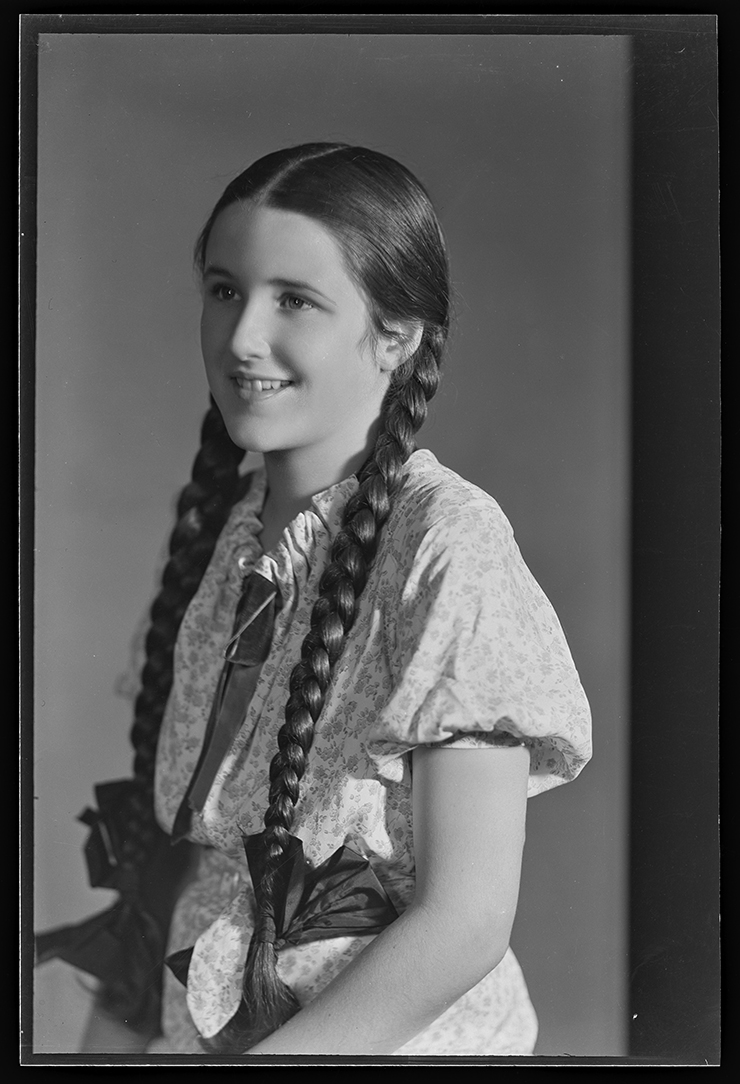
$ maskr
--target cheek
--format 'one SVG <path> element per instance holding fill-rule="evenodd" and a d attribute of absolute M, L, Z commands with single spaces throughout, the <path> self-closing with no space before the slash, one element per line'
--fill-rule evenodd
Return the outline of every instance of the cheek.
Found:
<path fill-rule="evenodd" d="M 216 307 L 212 304 L 206 304 L 202 310 L 199 325 L 201 346 L 211 352 L 221 349 L 230 338 L 234 316 L 227 306 Z"/>
<path fill-rule="evenodd" d="M 209 325 L 205 316 L 201 316 L 199 328 L 201 350 L 207 361 L 207 355 L 210 350 L 210 342 Z"/>
<path fill-rule="evenodd" d="M 202 356 L 207 369 L 215 367 L 222 350 L 221 340 L 212 321 L 202 321 L 200 331 L 200 344 Z"/>

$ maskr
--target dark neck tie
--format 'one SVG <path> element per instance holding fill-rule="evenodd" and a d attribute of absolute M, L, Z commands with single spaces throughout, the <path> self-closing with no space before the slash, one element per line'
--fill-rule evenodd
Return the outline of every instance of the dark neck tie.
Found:
<path fill-rule="evenodd" d="M 256 572 L 252 572 L 245 579 L 236 612 L 232 635 L 224 652 L 225 663 L 220 676 L 206 729 L 198 762 L 176 816 L 172 833 L 172 842 L 176 843 L 189 832 L 193 810 L 201 813 L 216 775 L 244 720 L 258 674 L 253 668 L 262 665 L 269 653 L 276 614 L 281 602 L 276 584 Z"/>

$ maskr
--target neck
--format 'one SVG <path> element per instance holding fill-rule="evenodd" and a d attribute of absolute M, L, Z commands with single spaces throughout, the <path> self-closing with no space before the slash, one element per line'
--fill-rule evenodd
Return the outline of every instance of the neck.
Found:
<path fill-rule="evenodd" d="M 265 453 L 264 458 L 267 480 L 267 495 L 262 515 L 263 530 L 261 537 L 263 548 L 266 552 L 271 549 L 292 519 L 310 506 L 313 496 L 347 478 L 360 469 L 374 447 L 376 431 L 376 426 L 364 444 L 354 450 L 343 449 L 341 453 L 327 457 L 325 450 L 318 451 L 308 450 Z"/>

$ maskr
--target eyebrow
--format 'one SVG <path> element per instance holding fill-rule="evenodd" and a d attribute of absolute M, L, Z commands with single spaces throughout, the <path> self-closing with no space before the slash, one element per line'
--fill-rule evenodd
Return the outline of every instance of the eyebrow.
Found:
<path fill-rule="evenodd" d="M 277 286 L 284 289 L 288 289 L 308 291 L 317 295 L 332 303 L 332 299 L 314 286 L 309 283 L 297 280 L 293 280 L 277 278 L 269 280 L 271 285 Z"/>
<path fill-rule="evenodd" d="M 285 289 L 301 290 L 310 292 L 325 299 L 327 301 L 333 304 L 332 299 L 314 286 L 309 283 L 303 281 L 279 278 L 269 279 L 269 285 L 275 286 Z M 203 278 L 210 276 L 221 277 L 233 279 L 235 276 L 227 269 L 218 265 L 210 264 L 204 269 Z"/>
<path fill-rule="evenodd" d="M 217 265 L 210 264 L 205 267 L 203 274 L 204 278 L 210 275 L 230 278 L 233 277 L 227 269 Z"/>

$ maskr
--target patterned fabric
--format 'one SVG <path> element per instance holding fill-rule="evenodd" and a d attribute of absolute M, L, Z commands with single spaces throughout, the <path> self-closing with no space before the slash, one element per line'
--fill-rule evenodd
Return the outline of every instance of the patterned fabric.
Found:
<path fill-rule="evenodd" d="M 188 835 L 191 824 L 191 810 L 201 811 L 222 761 L 232 744 L 244 720 L 245 711 L 254 691 L 262 664 L 269 655 L 279 594 L 274 582 L 253 571 L 245 579 L 237 608 L 232 636 L 224 652 L 224 663 L 214 697 L 197 766 L 174 821 L 172 835 L 175 841 Z"/>
<path fill-rule="evenodd" d="M 590 712 L 557 617 L 521 558 L 508 522 L 493 498 L 440 465 L 430 452 L 419 450 L 411 456 L 351 631 L 317 727 L 292 832 L 302 840 L 306 859 L 317 866 L 344 843 L 367 857 L 400 914 L 409 904 L 414 888 L 409 751 L 419 744 L 479 746 L 524 743 L 530 752 L 530 796 L 574 778 L 590 757 Z M 269 655 L 264 662 L 241 729 L 217 773 L 201 813 L 193 813 L 190 838 L 205 845 L 198 877 L 180 898 L 171 929 L 169 952 L 195 945 L 185 991 L 171 974 L 165 978 L 165 1037 L 152 1049 L 199 1053 L 196 1034 L 214 1035 L 237 1008 L 244 960 L 252 929 L 254 901 L 240 835 L 260 832 L 268 795 L 268 769 L 283 716 L 289 675 L 300 653 L 321 576 L 347 500 L 358 485 L 354 476 L 313 497 L 312 507 L 292 521 L 272 553 L 263 555 L 258 538 L 266 477 L 259 471 L 246 498 L 235 507 L 182 624 L 175 653 L 175 678 L 159 743 L 156 786 L 158 819 L 169 832 L 197 762 L 245 574 L 254 570 L 276 583 L 282 599 Z M 537 1024 L 518 965 L 510 951 L 498 967 L 399 1052 L 419 1054 L 525 1054 L 532 1051 Z M 278 969 L 302 1004 L 312 999 L 368 942 L 368 937 L 343 937 L 282 949 Z"/>

